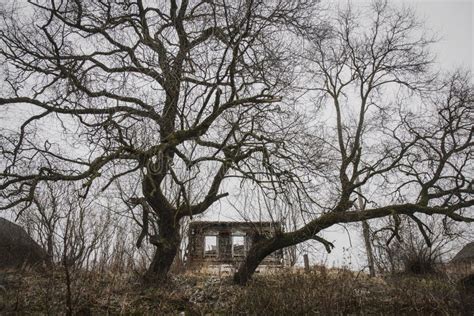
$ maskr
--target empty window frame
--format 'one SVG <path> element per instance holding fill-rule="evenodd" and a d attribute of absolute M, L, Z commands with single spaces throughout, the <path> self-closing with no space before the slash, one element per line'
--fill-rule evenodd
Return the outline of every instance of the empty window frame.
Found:
<path fill-rule="evenodd" d="M 216 257 L 218 253 L 217 240 L 217 236 L 213 235 L 208 235 L 204 237 L 204 256 L 211 257 Z"/>
<path fill-rule="evenodd" d="M 235 257 L 241 257 L 245 256 L 245 236 L 238 235 L 234 235 L 233 237 L 232 235 L 232 256 Z"/>

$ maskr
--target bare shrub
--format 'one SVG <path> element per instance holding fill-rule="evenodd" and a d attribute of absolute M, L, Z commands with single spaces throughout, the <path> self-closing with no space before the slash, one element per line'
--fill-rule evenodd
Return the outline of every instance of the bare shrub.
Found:
<path fill-rule="evenodd" d="M 416 227 L 414 223 L 405 218 L 401 217 L 396 221 L 390 220 L 385 222 L 382 227 L 374 231 L 372 236 L 372 240 L 376 254 L 375 259 L 377 267 L 381 273 L 398 273 L 402 272 L 417 275 L 442 273 L 442 265 L 448 257 L 453 247 L 461 238 L 467 234 L 460 226 L 451 221 L 437 219 L 439 218 L 426 219 L 423 233 Z"/>

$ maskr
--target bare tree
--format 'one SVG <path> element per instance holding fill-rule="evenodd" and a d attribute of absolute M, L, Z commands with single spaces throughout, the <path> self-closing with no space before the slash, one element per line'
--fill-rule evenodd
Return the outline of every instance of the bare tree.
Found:
<path fill-rule="evenodd" d="M 142 208 L 142 231 L 139 244 L 145 236 L 155 247 L 156 251 L 146 277 L 150 281 L 165 277 L 179 248 L 181 219 L 203 213 L 214 203 L 228 194 L 222 187 L 227 177 L 251 177 L 268 185 L 276 179 L 292 178 L 289 171 L 284 173 L 273 162 L 275 157 L 284 158 L 279 152 L 290 129 L 298 125 L 289 108 L 280 102 L 293 81 L 296 58 L 292 54 L 300 36 L 307 33 L 317 37 L 313 21 L 315 2 L 303 0 L 184 1 L 155 2 L 140 0 L 123 1 L 87 0 L 30 1 L 21 8 L 3 6 L 1 14 L 0 51 L 3 79 L 0 105 L 7 114 L 19 109 L 29 109 L 33 115 L 14 117 L 19 123 L 1 129 L 0 144 L 3 169 L 0 173 L 1 209 L 19 206 L 26 208 L 34 202 L 36 189 L 44 182 L 73 181 L 83 183 L 82 197 L 92 190 L 106 190 L 114 183 L 137 179 L 141 186 L 129 193 L 129 202 Z M 265 165 L 258 174 L 251 172 L 254 164 Z"/>
<path fill-rule="evenodd" d="M 104 246 L 119 238 L 128 235 L 114 233 L 118 225 L 111 219 L 115 218 L 111 212 L 103 212 L 104 208 L 93 204 L 94 199 L 83 199 L 77 196 L 78 189 L 71 185 L 59 185 L 55 183 L 47 182 L 38 186 L 32 205 L 27 212 L 21 212 L 17 213 L 18 220 L 26 226 L 30 234 L 38 239 L 48 252 L 51 262 L 59 267 L 59 271 L 64 274 L 66 311 L 67 315 L 73 315 L 75 307 L 82 292 L 81 285 L 87 284 L 84 280 L 84 273 L 79 273 L 98 267 L 90 265 L 93 256 L 99 253 L 104 253 Z M 115 250 L 121 250 L 119 247 L 115 246 Z"/>
<path fill-rule="evenodd" d="M 320 98 L 320 115 L 328 118 L 314 132 L 314 139 L 324 148 L 318 162 L 307 161 L 324 169 L 315 169 L 313 179 L 320 187 L 319 192 L 313 192 L 307 199 L 313 202 L 300 211 L 305 214 L 308 222 L 293 231 L 277 233 L 254 244 L 234 278 L 236 282 L 243 284 L 249 279 L 263 258 L 277 250 L 309 240 L 321 242 L 329 252 L 335 246 L 319 235 L 323 230 L 336 224 L 365 221 L 374 218 L 408 216 L 429 243 L 429 230 L 417 213 L 429 215 L 440 214 L 456 221 L 473 222 L 473 146 L 474 121 L 473 102 L 474 92 L 469 74 L 456 73 L 445 80 L 436 80 L 430 73 L 431 60 L 427 46 L 433 41 L 423 34 L 423 30 L 410 9 L 394 9 L 385 2 L 378 1 L 364 14 L 347 9 L 338 12 L 331 35 L 320 40 L 312 41 L 308 56 L 308 67 L 313 74 L 314 89 Z M 366 207 L 361 211 L 355 204 L 358 197 Z"/>
<path fill-rule="evenodd" d="M 429 236 L 424 236 L 415 228 L 416 224 L 407 217 L 402 216 L 396 222 L 391 218 L 383 222 L 381 227 L 375 230 L 372 235 L 375 253 L 374 259 L 379 270 L 384 273 L 392 273 L 405 272 L 417 274 L 438 272 L 441 268 L 440 264 L 447 261 L 454 245 L 464 238 L 469 237 L 463 226 L 446 218 L 433 217 L 424 219 Z M 427 244 L 425 237 L 430 238 Z"/>
<path fill-rule="evenodd" d="M 57 199 L 59 195 L 57 189 L 52 185 L 48 184 L 43 192 L 38 192 L 33 200 L 34 206 L 31 211 L 26 214 L 18 214 L 19 219 L 27 228 L 29 234 L 35 236 L 41 246 L 46 250 L 52 263 L 57 257 L 57 245 L 56 240 L 58 231 L 59 223 L 64 215 L 60 211 Z"/>

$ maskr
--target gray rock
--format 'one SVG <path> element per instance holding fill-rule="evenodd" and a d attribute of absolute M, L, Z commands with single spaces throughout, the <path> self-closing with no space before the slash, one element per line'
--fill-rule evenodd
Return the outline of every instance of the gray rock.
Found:
<path fill-rule="evenodd" d="M 45 250 L 40 247 L 26 232 L 22 227 L 3 218 L 0 218 L 0 269 L 18 268 L 24 265 L 37 265 L 48 261 L 48 256 Z"/>

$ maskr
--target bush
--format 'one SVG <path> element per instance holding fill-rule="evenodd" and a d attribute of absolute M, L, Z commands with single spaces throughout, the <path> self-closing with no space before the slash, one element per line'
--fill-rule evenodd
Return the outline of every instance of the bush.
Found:
<path fill-rule="evenodd" d="M 421 275 L 430 274 L 434 274 L 438 272 L 436 266 L 441 262 L 437 261 L 438 257 L 431 248 L 425 245 L 418 245 L 417 247 L 411 246 L 405 248 L 402 257 L 402 263 L 404 268 L 404 272 L 410 274 Z"/>
<path fill-rule="evenodd" d="M 424 236 L 416 226 L 406 218 L 403 217 L 401 222 L 397 224 L 391 223 L 385 223 L 382 228 L 374 232 L 372 236 L 372 241 L 374 246 L 375 260 L 378 270 L 382 273 L 419 275 L 434 274 L 441 273 L 438 269 L 443 260 L 450 251 L 453 244 L 463 233 L 458 227 L 446 224 L 440 225 L 439 221 L 433 220 L 427 223 L 431 233 Z M 428 244 L 426 238 L 430 239 Z M 396 235 L 393 232 L 398 231 Z"/>

